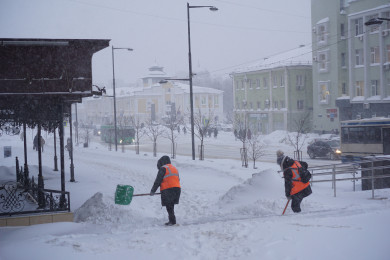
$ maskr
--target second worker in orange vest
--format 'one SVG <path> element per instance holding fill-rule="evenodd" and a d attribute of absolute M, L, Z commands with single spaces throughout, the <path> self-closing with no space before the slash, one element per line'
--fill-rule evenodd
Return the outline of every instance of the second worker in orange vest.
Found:
<path fill-rule="evenodd" d="M 160 158 L 157 163 L 158 172 L 153 186 L 151 190 L 150 195 L 154 195 L 154 194 L 160 186 L 161 196 L 161 202 L 162 206 L 165 206 L 168 213 L 169 221 L 165 225 L 176 225 L 176 219 L 174 211 L 174 205 L 179 203 L 180 196 L 181 192 L 179 173 L 177 169 L 171 163 L 170 157 L 165 155 Z"/>
<path fill-rule="evenodd" d="M 300 205 L 303 199 L 308 196 L 312 193 L 310 182 L 303 183 L 299 175 L 298 168 L 303 167 L 307 169 L 308 166 L 306 162 L 294 160 L 284 155 L 283 151 L 277 150 L 277 162 L 280 166 L 281 170 L 283 170 L 283 175 L 285 182 L 285 194 L 287 198 L 292 200 L 291 209 L 292 207 L 293 212 L 297 213 L 301 211 Z"/>

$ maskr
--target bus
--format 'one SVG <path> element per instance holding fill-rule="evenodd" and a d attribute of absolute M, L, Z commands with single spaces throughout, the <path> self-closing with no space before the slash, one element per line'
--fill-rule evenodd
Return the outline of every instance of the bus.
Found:
<path fill-rule="evenodd" d="M 359 161 L 363 157 L 369 156 L 388 155 L 390 154 L 390 118 L 368 118 L 366 119 L 341 121 L 341 148 L 342 154 L 341 159 L 343 162 L 354 161 Z"/>
<path fill-rule="evenodd" d="M 117 126 L 117 143 L 120 144 L 131 144 L 134 142 L 135 138 L 135 131 L 133 127 L 127 126 Z M 102 125 L 100 129 L 100 134 L 101 140 L 107 143 L 115 143 L 115 129 L 113 125 Z"/>

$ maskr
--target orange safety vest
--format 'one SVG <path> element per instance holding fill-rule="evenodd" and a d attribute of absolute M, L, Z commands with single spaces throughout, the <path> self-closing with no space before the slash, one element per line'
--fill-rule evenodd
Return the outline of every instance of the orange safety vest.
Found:
<path fill-rule="evenodd" d="M 292 188 L 290 194 L 291 195 L 293 195 L 301 191 L 311 184 L 310 183 L 310 182 L 305 183 L 301 182 L 301 180 L 298 169 L 299 167 L 300 169 L 301 165 L 298 161 L 294 161 L 294 163 L 290 168 L 292 172 Z"/>
<path fill-rule="evenodd" d="M 163 166 L 166 170 L 166 172 L 163 178 L 163 180 L 160 186 L 160 191 L 171 188 L 175 187 L 179 187 L 180 189 L 180 180 L 178 171 L 174 166 L 170 164 L 167 164 Z"/>

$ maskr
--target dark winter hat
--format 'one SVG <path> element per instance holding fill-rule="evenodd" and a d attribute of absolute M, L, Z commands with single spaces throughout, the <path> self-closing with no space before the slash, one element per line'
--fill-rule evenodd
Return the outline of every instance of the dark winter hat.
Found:
<path fill-rule="evenodd" d="M 160 169 L 160 167 L 167 164 L 171 164 L 171 161 L 169 156 L 165 155 L 163 156 L 158 160 L 157 164 L 157 168 Z"/>

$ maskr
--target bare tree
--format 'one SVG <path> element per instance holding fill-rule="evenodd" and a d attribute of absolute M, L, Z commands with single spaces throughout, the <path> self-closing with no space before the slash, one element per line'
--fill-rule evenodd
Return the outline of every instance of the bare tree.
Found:
<path fill-rule="evenodd" d="M 81 131 L 82 129 L 81 137 L 84 138 L 84 147 L 88 147 L 89 142 L 92 131 L 93 131 L 90 126 L 86 124 L 82 124 L 81 127 Z"/>
<path fill-rule="evenodd" d="M 293 121 L 293 125 L 294 124 L 292 129 L 296 131 L 287 134 L 287 140 L 288 144 L 294 147 L 294 159 L 301 160 L 302 158 L 302 154 L 301 150 L 306 141 L 306 140 L 308 136 L 307 134 L 310 130 L 310 114 L 308 113 Z"/>
<path fill-rule="evenodd" d="M 156 157 L 157 155 L 157 141 L 158 137 L 162 135 L 166 132 L 166 128 L 165 127 L 161 125 L 156 123 L 150 119 L 150 120 L 147 121 L 146 124 L 147 129 L 145 133 L 150 139 L 153 143 L 153 156 Z"/>
<path fill-rule="evenodd" d="M 246 145 L 248 138 L 247 139 L 248 127 L 248 121 L 246 115 L 247 114 L 236 114 L 235 117 L 234 123 L 234 127 L 236 135 L 236 138 L 240 140 L 242 143 L 242 148 L 240 148 L 241 159 L 242 161 L 242 166 L 246 167 L 247 169 L 248 165 L 248 157 Z"/>
<path fill-rule="evenodd" d="M 120 139 L 120 143 L 122 146 L 122 152 L 125 152 L 125 144 L 129 142 L 129 140 L 127 139 L 131 138 L 131 132 L 129 128 L 130 120 L 130 118 L 129 117 L 121 116 L 118 121 L 118 130 L 117 128 L 119 134 L 118 135 Z"/>
<path fill-rule="evenodd" d="M 176 140 L 179 134 L 178 127 L 183 123 L 183 119 L 178 112 L 179 111 L 171 111 L 173 112 L 169 113 L 166 121 L 168 130 L 164 133 L 164 137 L 170 140 L 171 142 L 171 156 L 173 159 L 176 158 L 176 148 L 177 144 Z"/>
<path fill-rule="evenodd" d="M 197 109 L 199 110 L 195 113 L 194 118 L 194 135 L 200 140 L 199 157 L 200 160 L 204 160 L 204 139 L 208 132 L 211 128 L 214 123 L 215 120 L 213 111 L 209 110 L 208 116 L 203 114 L 200 108 Z"/>
<path fill-rule="evenodd" d="M 139 150 L 140 140 L 145 134 L 144 127 L 144 123 L 141 121 L 139 116 L 137 115 L 135 115 L 130 118 L 131 123 L 134 128 L 135 132 L 135 148 L 136 154 L 139 154 Z"/>
<path fill-rule="evenodd" d="M 256 169 L 256 160 L 262 157 L 265 153 L 265 151 L 264 151 L 266 146 L 261 137 L 260 132 L 255 132 L 252 137 L 253 138 L 248 139 L 248 144 L 249 156 L 253 162 L 253 169 Z"/>

